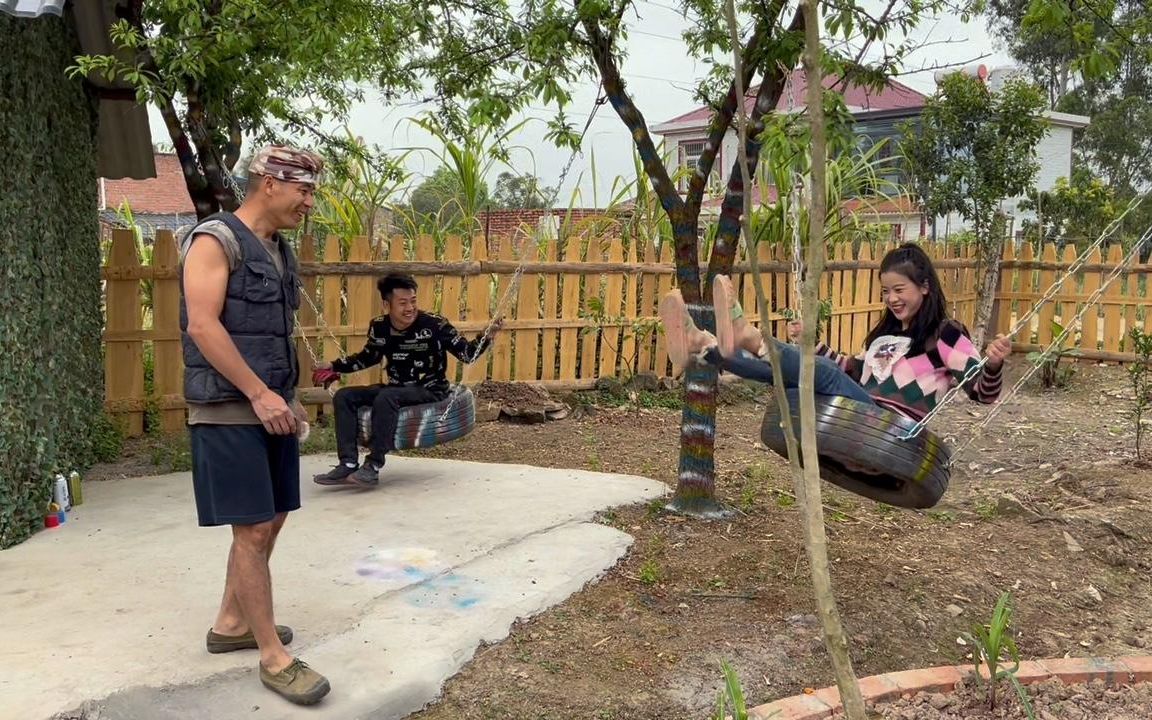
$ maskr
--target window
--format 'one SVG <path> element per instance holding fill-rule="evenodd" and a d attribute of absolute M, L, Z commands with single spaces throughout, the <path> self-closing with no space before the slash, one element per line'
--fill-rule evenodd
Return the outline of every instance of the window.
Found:
<path fill-rule="evenodd" d="M 679 175 L 678 188 L 682 193 L 687 191 L 690 178 L 694 174 L 697 163 L 705 148 L 706 140 L 683 140 L 678 143 L 679 161 Z M 720 171 L 722 159 L 722 151 L 718 151 L 714 161 L 709 186 L 710 190 L 718 189 L 721 183 L 721 176 Z"/>

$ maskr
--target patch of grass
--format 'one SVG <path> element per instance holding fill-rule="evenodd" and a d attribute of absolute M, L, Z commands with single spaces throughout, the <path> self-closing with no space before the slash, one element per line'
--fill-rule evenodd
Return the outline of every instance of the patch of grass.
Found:
<path fill-rule="evenodd" d="M 684 402 L 679 390 L 637 391 L 631 391 L 624 389 L 619 391 L 605 390 L 595 390 L 574 393 L 567 398 L 570 403 L 578 406 L 589 407 L 624 407 L 629 406 L 646 409 L 662 409 L 679 410 Z"/>
<path fill-rule="evenodd" d="M 600 471 L 602 468 L 601 460 L 597 454 L 594 453 L 589 455 L 585 463 L 587 468 L 592 471 Z"/>
<path fill-rule="evenodd" d="M 120 427 L 111 416 L 103 412 L 94 417 L 90 430 L 92 456 L 95 462 L 111 463 L 119 459 L 123 451 L 124 441 L 124 434 Z"/>
<path fill-rule="evenodd" d="M 335 427 L 325 427 L 312 423 L 309 437 L 301 446 L 300 451 L 302 455 L 315 454 L 328 454 L 336 452 Z"/>
<path fill-rule="evenodd" d="M 653 519 L 664 513 L 665 501 L 663 498 L 655 498 L 650 501 L 646 507 L 646 517 L 649 519 Z"/>
<path fill-rule="evenodd" d="M 776 491 L 774 493 L 776 497 L 776 503 L 779 508 L 786 509 L 795 506 L 796 502 L 795 498 L 788 494 Z"/>
<path fill-rule="evenodd" d="M 955 514 L 949 511 L 928 511 L 927 516 L 933 520 L 940 523 L 949 524 L 955 521 Z"/>
<path fill-rule="evenodd" d="M 747 478 L 743 484 L 741 490 L 740 508 L 746 512 L 750 511 L 754 506 L 758 497 L 758 489 L 756 481 L 751 478 Z"/>
<path fill-rule="evenodd" d="M 163 434 L 157 433 L 151 437 L 150 462 L 161 472 L 186 472 L 192 470 L 192 460 L 187 433 L 171 433 Z"/>
<path fill-rule="evenodd" d="M 654 585 L 662 578 L 662 572 L 660 567 L 655 559 L 649 558 L 642 566 L 639 573 L 639 580 L 646 585 Z"/>
<path fill-rule="evenodd" d="M 987 499 L 979 499 L 974 504 L 974 511 L 982 520 L 992 520 L 997 516 L 998 510 L 996 503 Z"/>
<path fill-rule="evenodd" d="M 896 507 L 883 503 L 876 503 L 873 507 L 874 512 L 879 515 L 886 517 L 890 517 L 897 514 L 898 510 Z"/>
<path fill-rule="evenodd" d="M 768 464 L 764 462 L 756 462 L 746 467 L 743 472 L 744 476 L 749 479 L 761 481 L 769 479 L 771 475 Z"/>

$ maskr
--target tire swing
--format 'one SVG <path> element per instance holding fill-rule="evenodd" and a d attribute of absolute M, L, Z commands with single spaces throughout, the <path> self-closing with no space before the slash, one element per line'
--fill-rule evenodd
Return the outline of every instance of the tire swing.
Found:
<path fill-rule="evenodd" d="M 913 509 L 930 508 L 938 502 L 947 489 L 950 476 L 951 451 L 941 438 L 927 429 L 908 439 L 917 423 L 893 411 L 840 396 L 816 395 L 816 431 L 821 477 L 826 481 L 856 494 L 894 506 Z M 772 401 L 765 414 L 760 437 L 765 446 L 787 459 L 788 452 L 778 404 Z M 799 393 L 797 389 L 786 390 L 794 428 L 800 427 Z"/>
<path fill-rule="evenodd" d="M 930 508 L 937 504 L 947 489 L 950 477 L 951 451 L 941 438 L 899 413 L 845 397 L 816 394 L 815 399 L 815 431 L 821 478 L 852 493 L 894 506 L 912 509 Z M 764 445 L 787 460 L 789 456 L 779 404 L 773 400 L 766 411 L 761 429 L 761 439 Z M 793 279 L 797 281 L 802 273 L 799 204 L 798 196 L 793 203 Z M 800 391 L 794 388 L 785 390 L 793 427 L 799 441 L 800 415 Z M 798 293 L 799 282 L 794 282 L 794 293 Z"/>
<path fill-rule="evenodd" d="M 476 422 L 476 410 L 474 393 L 467 386 L 453 385 L 449 396 L 439 401 L 400 408 L 394 440 L 396 450 L 431 447 L 453 441 L 465 436 L 474 429 Z M 370 448 L 372 423 L 372 407 L 363 407 L 358 410 L 358 444 L 364 448 Z M 331 385 L 339 380 L 339 374 L 330 370 L 313 372 L 313 380 L 331 392 Z"/>
<path fill-rule="evenodd" d="M 397 450 L 431 447 L 456 440 L 470 433 L 475 427 L 476 415 L 475 400 L 472 391 L 465 386 L 453 386 L 451 394 L 445 399 L 430 403 L 400 408 L 394 442 Z M 372 408 L 364 407 L 358 411 L 358 440 L 361 446 L 367 449 L 370 445 L 372 420 Z"/>

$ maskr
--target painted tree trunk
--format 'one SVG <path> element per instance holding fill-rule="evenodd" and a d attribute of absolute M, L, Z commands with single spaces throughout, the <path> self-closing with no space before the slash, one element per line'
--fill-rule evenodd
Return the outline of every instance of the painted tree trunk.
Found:
<path fill-rule="evenodd" d="M 0 197 L 0 392 L 0 549 L 19 543 L 43 525 L 55 472 L 81 471 L 93 460 L 98 438 L 102 440 L 104 392 L 101 341 L 100 251 L 96 184 L 95 105 L 79 80 L 69 80 L 66 71 L 80 51 L 75 31 L 67 17 L 17 18 L 0 12 L 0 47 L 5 48 L 0 76 L 0 144 L 5 150 L 6 189 Z"/>

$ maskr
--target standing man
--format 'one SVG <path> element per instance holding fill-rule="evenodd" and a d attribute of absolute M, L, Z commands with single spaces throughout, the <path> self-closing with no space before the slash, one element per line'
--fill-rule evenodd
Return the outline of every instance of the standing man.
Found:
<path fill-rule="evenodd" d="M 204 219 L 181 242 L 181 325 L 195 497 L 200 526 L 231 525 L 233 537 L 221 607 L 205 642 L 211 654 L 258 647 L 261 683 L 296 704 L 314 704 L 330 691 L 329 682 L 285 649 L 292 638 L 291 628 L 275 625 L 268 560 L 288 513 L 300 508 L 298 422 L 305 416 L 294 395 L 299 371 L 293 340 L 294 312 L 299 305 L 297 259 L 279 230 L 297 228 L 312 208 L 314 189 L 324 162 L 312 152 L 274 145 L 258 151 L 250 164 L 246 197 L 235 213 L 221 212 Z"/>
<path fill-rule="evenodd" d="M 316 484 L 376 486 L 387 454 L 395 450 L 395 433 L 401 408 L 439 401 L 449 396 L 450 384 L 446 376 L 448 352 L 465 363 L 473 363 L 490 345 L 492 339 L 503 325 L 499 317 L 489 327 L 489 331 L 470 341 L 464 338 L 446 318 L 417 308 L 417 283 L 409 274 L 391 273 L 377 282 L 385 314 L 371 321 L 365 348 L 349 357 L 316 364 L 318 374 L 357 372 L 384 362 L 389 384 L 341 388 L 333 397 L 339 464 L 327 473 L 313 477 Z M 362 466 L 358 463 L 358 410 L 362 407 L 372 407 L 371 449 Z"/>

